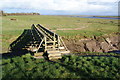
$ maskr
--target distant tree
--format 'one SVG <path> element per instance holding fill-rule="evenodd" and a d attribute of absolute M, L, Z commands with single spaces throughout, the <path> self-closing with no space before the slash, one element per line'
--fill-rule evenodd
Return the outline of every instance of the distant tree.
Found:
<path fill-rule="evenodd" d="M 8 14 L 4 13 L 4 12 L 5 11 L 0 11 L 0 16 L 6 16 Z"/>
<path fill-rule="evenodd" d="M 1 11 L 0 12 L 0 16 L 3 16 L 3 13 L 5 12 Z"/>

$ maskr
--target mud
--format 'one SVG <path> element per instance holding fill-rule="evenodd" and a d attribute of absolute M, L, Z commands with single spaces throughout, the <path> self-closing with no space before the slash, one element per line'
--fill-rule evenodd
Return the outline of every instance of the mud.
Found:
<path fill-rule="evenodd" d="M 119 33 L 115 33 L 115 34 L 106 35 L 97 37 L 95 36 L 92 38 L 77 39 L 64 39 L 64 41 L 66 45 L 71 52 L 87 52 L 85 51 L 89 52 L 87 51 L 92 52 L 107 52 L 116 50 L 120 50 L 120 38 L 119 40 L 120 36 L 119 38 Z"/>

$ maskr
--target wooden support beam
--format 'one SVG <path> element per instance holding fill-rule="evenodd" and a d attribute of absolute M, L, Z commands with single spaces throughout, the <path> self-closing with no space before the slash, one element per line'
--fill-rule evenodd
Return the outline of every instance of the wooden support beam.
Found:
<path fill-rule="evenodd" d="M 46 37 L 44 37 L 45 47 L 45 52 L 47 48 L 46 40 Z"/>
<path fill-rule="evenodd" d="M 58 41 L 48 41 L 45 43 L 53 43 Z"/>
<path fill-rule="evenodd" d="M 58 49 L 60 46 L 60 37 L 58 35 Z"/>
<path fill-rule="evenodd" d="M 54 38 L 53 47 L 54 45 L 53 49 L 55 49 L 55 32 L 54 34 Z"/>

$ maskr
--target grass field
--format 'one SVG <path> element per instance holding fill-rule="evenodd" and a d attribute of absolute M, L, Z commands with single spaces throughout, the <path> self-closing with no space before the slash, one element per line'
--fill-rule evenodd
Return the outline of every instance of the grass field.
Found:
<path fill-rule="evenodd" d="M 118 63 L 119 59 L 120 61 L 119 54 L 113 53 L 101 53 L 85 52 L 84 56 L 82 56 L 82 53 L 75 53 L 71 55 L 63 55 L 61 59 L 52 61 L 48 61 L 43 59 L 37 59 L 35 58 L 29 53 L 19 56 L 12 56 L 12 54 L 2 57 L 1 62 L 0 62 L 2 70 L 0 74 L 0 79 L 2 76 L 2 80 L 6 80 L 7 79 L 11 80 L 16 79 L 22 79 L 20 78 L 27 80 L 45 78 L 75 78 L 88 80 L 89 78 L 94 79 L 100 80 L 103 79 L 118 80 L 120 77 L 120 72 L 118 71 L 120 66 Z M 65 39 L 78 40 L 85 37 L 89 38 L 95 36 L 101 36 L 112 33 L 117 32 L 118 32 L 118 20 L 98 19 L 83 18 L 60 16 L 54 16 L 40 15 L 38 16 L 3 16 L 2 19 L 2 53 L 8 52 L 7 51 L 10 43 L 11 43 L 18 38 L 17 37 L 21 35 L 23 33 L 24 29 L 30 29 L 32 24 L 40 24 L 49 29 L 55 32 L 60 35 Z M 13 20 L 10 19 L 15 19 Z M 91 55 L 96 55 L 94 56 Z"/>
<path fill-rule="evenodd" d="M 2 19 L 2 52 L 6 52 L 8 50 L 9 44 L 15 40 L 21 33 L 22 35 L 23 30 L 26 29 L 30 29 L 32 24 L 40 24 L 49 29 L 52 30 L 62 36 L 67 39 L 67 38 L 72 39 L 72 38 L 77 39 L 83 38 L 84 36 L 88 37 L 92 37 L 93 35 L 98 36 L 104 35 L 105 34 L 109 34 L 114 32 L 118 32 L 118 20 L 99 19 L 82 18 L 73 17 L 59 16 L 55 16 L 41 15 L 31 16 L 27 15 L 29 16 L 23 15 L 25 16 L 3 16 Z M 17 19 L 15 20 L 10 20 L 12 19 Z"/>

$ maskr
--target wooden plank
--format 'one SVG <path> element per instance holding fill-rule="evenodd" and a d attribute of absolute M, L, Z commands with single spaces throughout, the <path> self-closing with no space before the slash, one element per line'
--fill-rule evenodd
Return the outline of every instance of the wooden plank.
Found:
<path fill-rule="evenodd" d="M 43 59 L 45 57 L 41 56 L 36 56 L 38 57 L 34 56 L 34 58 L 39 59 Z"/>
<path fill-rule="evenodd" d="M 52 53 L 61 52 L 58 50 L 54 50 L 56 51 L 51 50 L 53 51 L 47 51 L 48 53 Z"/>
<path fill-rule="evenodd" d="M 63 57 L 50 57 L 49 60 L 55 59 L 59 59 Z"/>
<path fill-rule="evenodd" d="M 65 54 L 66 53 L 70 53 L 70 51 L 68 50 L 66 51 L 60 51 L 60 53 Z"/>
<path fill-rule="evenodd" d="M 48 41 L 45 43 L 53 43 L 58 41 Z"/>
<path fill-rule="evenodd" d="M 54 57 L 58 56 L 61 57 L 61 54 L 56 54 L 54 55 L 48 55 L 48 57 Z"/>
<path fill-rule="evenodd" d="M 53 45 L 53 49 L 55 49 L 55 32 L 54 34 L 54 40 Z"/>
<path fill-rule="evenodd" d="M 66 49 L 63 47 L 59 47 L 59 49 Z"/>
<path fill-rule="evenodd" d="M 51 46 L 46 46 L 46 48 L 53 47 L 51 48 L 55 47 L 53 45 Z"/>
<path fill-rule="evenodd" d="M 45 45 L 45 52 L 47 48 L 46 40 L 46 37 L 44 37 Z"/>
<path fill-rule="evenodd" d="M 37 57 L 38 56 L 42 56 L 43 54 L 43 52 L 38 52 L 40 53 L 36 53 L 33 55 Z"/>
<path fill-rule="evenodd" d="M 58 48 L 53 49 L 49 48 L 47 48 L 46 51 L 50 51 L 59 50 Z"/>
<path fill-rule="evenodd" d="M 37 53 L 39 49 L 40 49 L 42 44 L 44 40 L 44 38 L 43 38 L 38 47 L 38 50 L 35 52 Z"/>
<path fill-rule="evenodd" d="M 42 28 L 36 27 L 40 33 L 41 33 L 46 37 L 52 40 L 53 40 L 52 37 L 51 37 L 45 33 L 46 32 L 41 29 Z"/>

